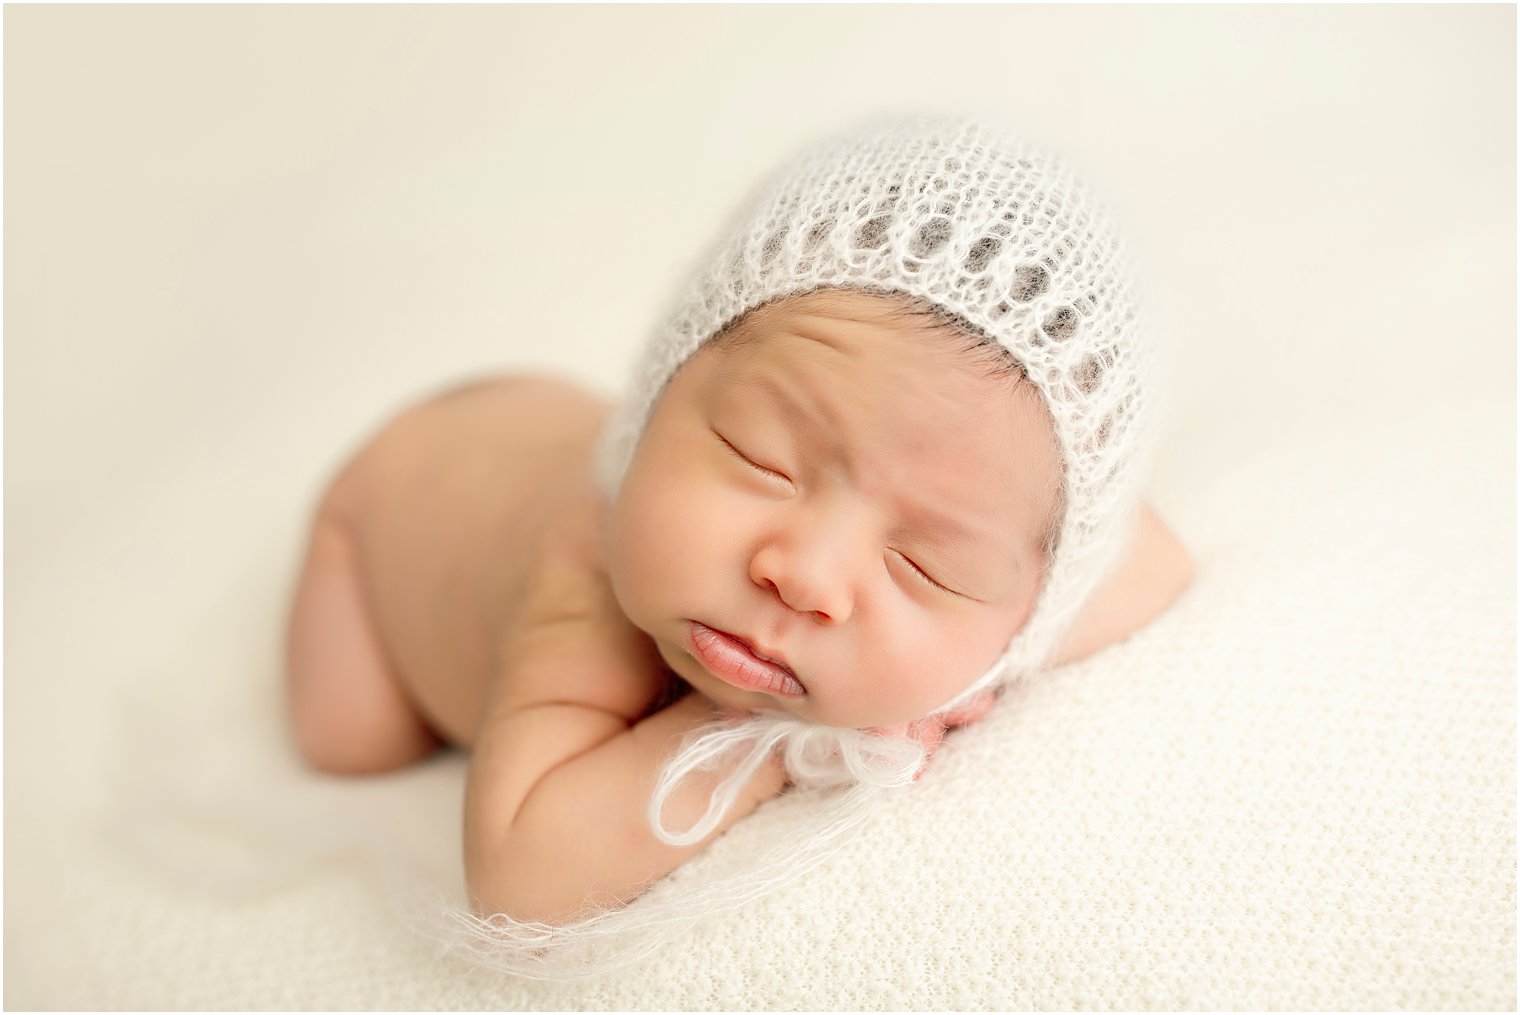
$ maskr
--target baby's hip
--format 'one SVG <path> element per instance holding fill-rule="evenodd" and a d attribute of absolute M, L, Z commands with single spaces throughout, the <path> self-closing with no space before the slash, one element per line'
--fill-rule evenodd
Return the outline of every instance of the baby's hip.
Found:
<path fill-rule="evenodd" d="M 329 495 L 354 534 L 365 593 L 377 633 L 399 677 L 442 734 L 457 743 L 469 741 L 495 672 L 501 631 L 521 607 L 536 547 L 554 516 L 555 504 L 588 481 L 597 438 L 607 411 L 606 403 L 567 383 L 544 378 L 509 376 L 476 382 L 444 392 L 407 409 L 385 424 L 340 473 Z"/>

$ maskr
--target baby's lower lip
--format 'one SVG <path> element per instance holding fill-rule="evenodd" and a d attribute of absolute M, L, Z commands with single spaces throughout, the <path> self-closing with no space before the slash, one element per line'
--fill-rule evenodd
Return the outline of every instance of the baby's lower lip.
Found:
<path fill-rule="evenodd" d="M 706 669 L 719 679 L 734 686 L 789 697 L 805 696 L 806 690 L 793 674 L 778 664 L 759 658 L 742 642 L 732 636 L 692 620 L 688 638 L 693 654 Z"/>

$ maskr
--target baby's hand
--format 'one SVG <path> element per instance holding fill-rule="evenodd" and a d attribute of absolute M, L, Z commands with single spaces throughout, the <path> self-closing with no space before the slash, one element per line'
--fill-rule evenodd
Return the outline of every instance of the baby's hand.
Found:
<path fill-rule="evenodd" d="M 982 691 L 965 704 L 954 709 L 909 722 L 887 727 L 873 727 L 868 730 L 886 736 L 907 738 L 920 744 L 925 749 L 925 766 L 942 743 L 947 730 L 972 723 L 983 717 L 991 708 L 995 701 L 995 694 L 991 691 Z M 922 767 L 917 774 L 922 775 Z"/>

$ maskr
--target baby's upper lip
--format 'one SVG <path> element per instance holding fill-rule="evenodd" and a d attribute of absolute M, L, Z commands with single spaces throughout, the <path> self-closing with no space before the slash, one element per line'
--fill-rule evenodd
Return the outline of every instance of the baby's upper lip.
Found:
<path fill-rule="evenodd" d="M 796 680 L 797 674 L 779 650 L 765 648 L 757 644 L 755 640 L 740 634 L 714 628 L 719 632 L 741 643 L 756 657 L 774 664 L 785 670 Z"/>

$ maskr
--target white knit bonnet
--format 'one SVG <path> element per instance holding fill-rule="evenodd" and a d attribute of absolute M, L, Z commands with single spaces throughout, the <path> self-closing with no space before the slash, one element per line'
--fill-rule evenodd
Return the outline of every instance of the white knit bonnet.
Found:
<path fill-rule="evenodd" d="M 1086 599 L 1114 562 L 1136 506 L 1142 435 L 1149 413 L 1145 390 L 1146 351 L 1132 289 L 1125 277 L 1123 246 L 1102 210 L 1062 163 L 982 124 L 958 120 L 897 119 L 831 138 L 806 149 L 771 179 L 731 223 L 646 348 L 631 392 L 610 426 L 600 459 L 605 486 L 614 497 L 651 413 L 667 383 L 696 350 L 747 312 L 778 298 L 831 286 L 886 291 L 920 298 L 1008 350 L 1044 398 L 1061 454 L 1063 508 L 1034 610 L 997 665 L 956 699 L 1048 664 Z"/>
<path fill-rule="evenodd" d="M 1148 415 L 1145 348 L 1120 243 L 1101 210 L 1060 163 L 976 122 L 894 119 L 826 140 L 805 150 L 763 186 L 725 231 L 645 350 L 632 390 L 609 427 L 599 462 L 606 491 L 614 498 L 655 405 L 673 375 L 698 348 L 752 309 L 782 297 L 832 286 L 902 294 L 925 301 L 1007 350 L 1045 399 L 1061 454 L 1063 505 L 1034 610 L 1001 659 L 946 708 L 981 689 L 1019 678 L 1049 662 L 1066 630 L 1116 557 L 1136 505 L 1141 437 Z M 676 938 L 689 924 L 720 911 L 736 912 L 815 866 L 872 814 L 881 790 L 911 784 L 925 757 L 914 741 L 806 722 L 778 710 L 716 720 L 694 730 L 665 763 L 648 810 L 653 833 L 671 845 L 691 845 L 709 836 L 759 766 L 779 752 L 794 787 L 840 792 L 820 805 L 810 834 L 771 843 L 744 871 L 712 881 L 668 880 L 628 907 L 597 908 L 565 926 L 519 923 L 502 913 L 485 920 L 461 914 L 475 957 L 489 966 L 528 976 L 558 978 L 634 964 Z M 705 769 L 722 772 L 704 817 L 684 832 L 664 827 L 663 805 L 683 780 Z"/>

